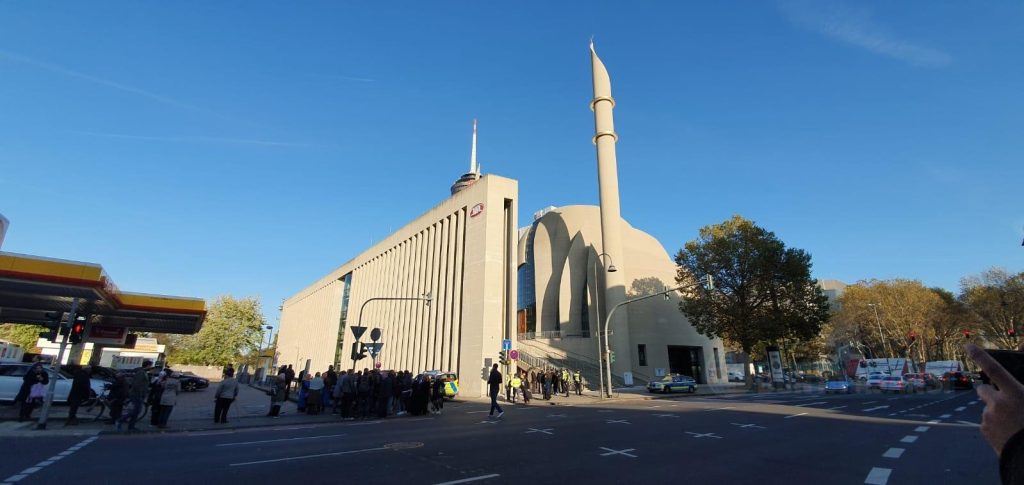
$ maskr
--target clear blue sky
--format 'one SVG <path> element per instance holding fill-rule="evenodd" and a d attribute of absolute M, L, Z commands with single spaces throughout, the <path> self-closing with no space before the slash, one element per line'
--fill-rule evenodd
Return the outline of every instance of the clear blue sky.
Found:
<path fill-rule="evenodd" d="M 12 222 L 3 250 L 100 263 L 125 290 L 206 297 L 225 294 L 261 296 L 270 322 L 280 302 L 446 197 L 450 183 L 467 168 L 471 119 L 480 119 L 480 158 L 484 171 L 520 180 L 520 224 L 528 224 L 533 211 L 548 205 L 597 204 L 587 40 L 593 35 L 613 80 L 623 217 L 656 237 L 673 253 L 703 226 L 740 213 L 812 254 L 817 278 L 858 279 L 905 277 L 956 290 L 960 277 L 997 265 L 1024 271 L 1024 61 L 1024 7 L 1018 2 L 610 2 L 603 6 L 570 2 L 522 2 L 505 9 L 478 2 L 4 2 L 0 4 L 0 209 Z"/>

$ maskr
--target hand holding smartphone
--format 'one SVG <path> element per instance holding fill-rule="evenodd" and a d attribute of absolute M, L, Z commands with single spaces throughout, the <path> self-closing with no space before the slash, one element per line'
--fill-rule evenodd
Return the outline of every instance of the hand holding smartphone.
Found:
<path fill-rule="evenodd" d="M 1020 383 L 1024 384 L 1024 352 L 1020 351 L 1002 350 L 990 350 L 984 350 L 1004 368 Z M 982 382 L 986 384 L 993 384 L 998 389 L 998 385 L 992 383 L 989 375 L 982 369 L 981 376 Z"/>

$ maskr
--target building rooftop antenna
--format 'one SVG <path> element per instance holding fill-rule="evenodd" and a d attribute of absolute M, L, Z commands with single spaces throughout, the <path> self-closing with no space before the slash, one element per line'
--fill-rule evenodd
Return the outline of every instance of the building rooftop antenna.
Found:
<path fill-rule="evenodd" d="M 469 173 L 474 173 L 479 175 L 479 166 L 477 162 L 477 121 L 474 117 L 473 125 L 471 151 L 470 168 Z"/>

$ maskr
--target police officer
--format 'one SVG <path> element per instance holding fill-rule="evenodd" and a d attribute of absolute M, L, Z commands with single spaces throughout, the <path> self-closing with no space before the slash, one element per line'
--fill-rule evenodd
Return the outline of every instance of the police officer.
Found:
<path fill-rule="evenodd" d="M 515 403 L 521 386 L 522 386 L 522 381 L 519 374 L 517 373 L 511 378 L 512 396 L 512 403 Z"/>
<path fill-rule="evenodd" d="M 568 369 L 562 369 L 561 374 L 561 379 L 562 391 L 564 392 L 564 396 L 567 397 L 569 396 L 569 379 L 570 375 Z"/>
<path fill-rule="evenodd" d="M 578 396 L 582 395 L 582 386 L 581 373 L 578 369 L 573 373 L 573 378 L 576 389 L 576 393 Z"/>

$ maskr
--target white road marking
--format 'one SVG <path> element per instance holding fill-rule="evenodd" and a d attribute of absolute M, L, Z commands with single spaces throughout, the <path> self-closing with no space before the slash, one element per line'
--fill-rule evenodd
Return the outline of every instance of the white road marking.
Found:
<path fill-rule="evenodd" d="M 927 426 L 920 426 L 916 428 L 915 429 L 914 431 L 919 433 L 926 432 L 931 428 Z"/>
<path fill-rule="evenodd" d="M 452 481 L 438 483 L 433 485 L 452 485 L 471 482 L 476 481 L 499 477 L 501 474 L 488 474 L 490 475 L 485 475 L 464 479 Z"/>
<path fill-rule="evenodd" d="M 606 420 L 606 424 L 632 424 L 626 420 Z"/>
<path fill-rule="evenodd" d="M 485 421 L 481 421 L 477 424 L 495 424 L 499 421 L 495 420 L 483 420 Z"/>
<path fill-rule="evenodd" d="M 307 455 L 292 457 L 257 461 L 237 463 L 233 463 L 228 466 L 240 466 L 287 461 L 298 460 L 330 456 L 335 456 L 385 450 L 389 448 L 383 447 L 338 452 Z"/>
<path fill-rule="evenodd" d="M 976 400 L 975 401 L 971 401 L 967 404 L 970 405 L 975 405 L 979 402 Z"/>
<path fill-rule="evenodd" d="M 940 419 L 947 419 L 951 417 L 951 414 L 944 414 L 939 416 Z"/>
<path fill-rule="evenodd" d="M 678 417 L 678 416 L 674 414 L 655 414 L 654 416 L 665 418 L 663 417 L 676 418 Z"/>
<path fill-rule="evenodd" d="M 551 414 L 546 417 L 553 418 L 563 418 L 567 416 L 568 415 L 562 414 Z"/>
<path fill-rule="evenodd" d="M 2 483 L 10 483 L 17 482 L 67 456 L 69 456 L 79 449 L 95 441 L 98 437 L 94 436 L 77 443 L 68 449 L 52 457 L 33 466 L 21 471 L 19 474 L 13 475 L 5 479 Z"/>
<path fill-rule="evenodd" d="M 931 424 L 938 424 L 941 422 L 938 420 L 930 420 L 926 423 Z"/>
<path fill-rule="evenodd" d="M 963 406 L 955 408 L 955 412 L 959 412 L 965 410 L 966 408 L 966 406 Z"/>
<path fill-rule="evenodd" d="M 968 421 L 958 420 L 958 423 L 962 424 L 969 425 L 976 427 L 980 427 L 980 425 L 979 423 L 975 423 Z"/>
<path fill-rule="evenodd" d="M 827 408 L 827 410 L 833 410 L 845 408 L 848 406 L 844 405 L 839 405 L 841 406 L 830 407 L 832 408 Z"/>
<path fill-rule="evenodd" d="M 884 405 L 882 406 L 877 406 L 862 410 L 865 412 L 870 412 L 882 409 L 886 409 L 890 407 L 888 405 Z"/>
<path fill-rule="evenodd" d="M 901 457 L 905 450 L 904 448 L 889 448 L 882 456 L 885 458 L 891 458 L 896 459 Z"/>
<path fill-rule="evenodd" d="M 908 435 L 903 437 L 900 441 L 900 442 L 905 443 L 915 443 L 918 438 L 918 436 L 914 435 Z"/>
<path fill-rule="evenodd" d="M 765 427 L 754 424 L 753 424 L 732 423 L 730 424 L 735 425 L 741 428 L 752 428 L 765 429 Z"/>
<path fill-rule="evenodd" d="M 705 438 L 705 437 L 709 438 L 722 439 L 722 437 L 717 435 L 713 433 L 704 433 L 686 432 L 686 433 L 691 435 L 695 438 Z"/>
<path fill-rule="evenodd" d="M 287 438 L 264 440 L 244 442 L 224 443 L 215 445 L 219 447 L 228 446 L 237 446 L 255 444 L 269 443 L 273 442 L 292 441 L 313 439 L 339 437 L 346 435 L 344 434 L 334 434 L 332 435 L 323 435 L 304 437 Z"/>
<path fill-rule="evenodd" d="M 883 468 L 874 467 L 870 471 L 864 483 L 868 485 L 885 485 L 890 475 L 892 470 L 888 468 Z"/>
<path fill-rule="evenodd" d="M 272 428 L 275 430 L 292 430 L 311 429 L 317 427 L 314 425 L 307 425 L 305 426 L 298 426 L 282 427 Z"/>
<path fill-rule="evenodd" d="M 607 451 L 607 453 L 603 453 L 599 456 L 623 455 L 633 458 L 635 458 L 638 456 L 628 453 L 636 450 L 632 448 L 621 450 L 614 450 L 610 448 L 604 447 L 599 447 L 602 449 Z"/>
<path fill-rule="evenodd" d="M 554 429 L 552 428 L 548 428 L 538 429 L 530 427 L 525 433 L 541 433 L 549 435 L 553 435 L 552 430 Z"/>
<path fill-rule="evenodd" d="M 809 413 L 803 412 L 805 413 L 794 414 L 796 415 L 785 416 L 785 420 L 786 419 L 807 415 Z"/>
<path fill-rule="evenodd" d="M 800 407 L 811 406 L 821 404 L 826 404 L 826 402 L 811 402 L 813 403 L 808 403 L 797 405 L 796 406 L 796 407 Z"/>
<path fill-rule="evenodd" d="M 872 404 L 879 401 L 868 401 L 861 403 L 864 405 Z"/>

